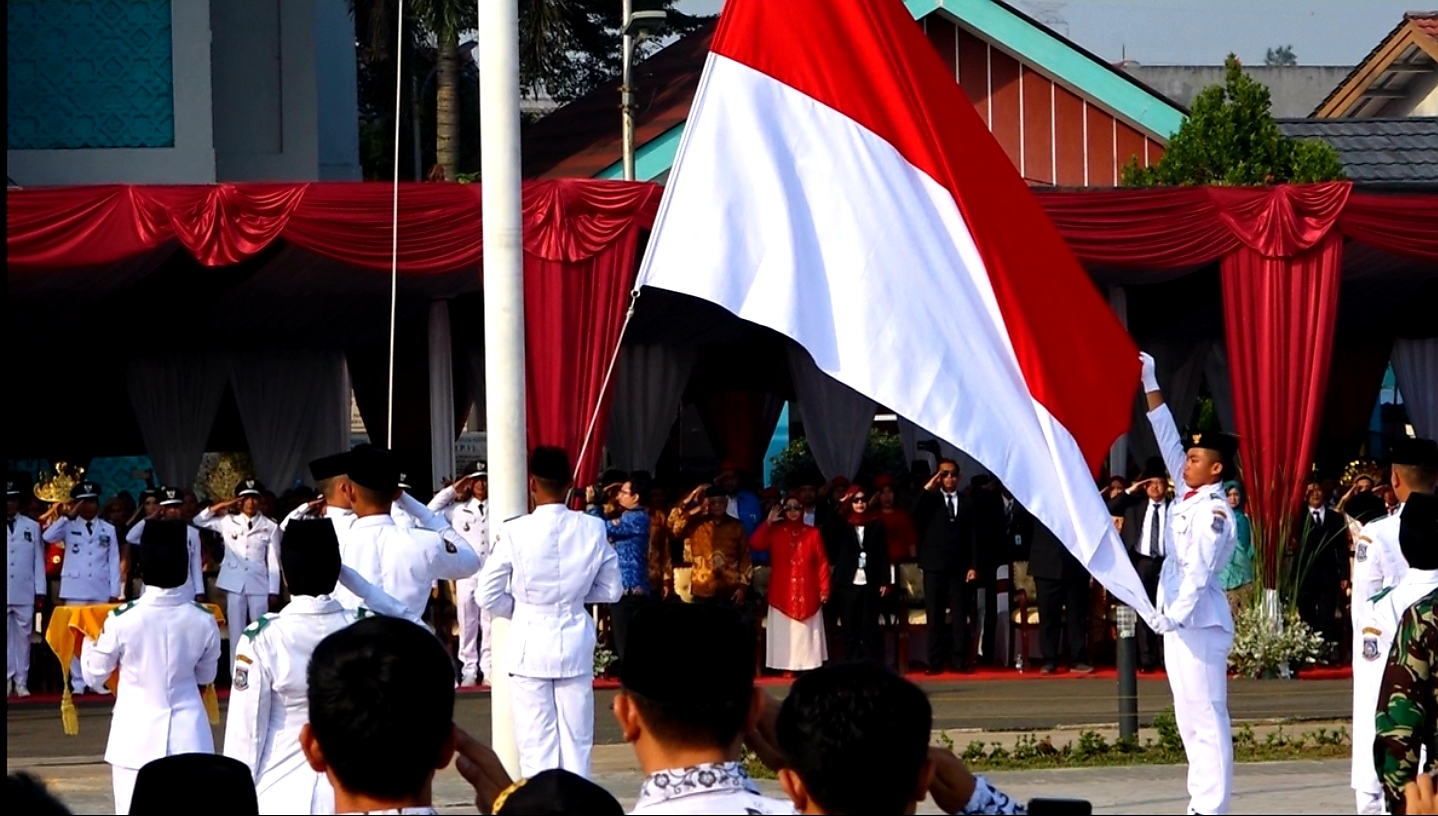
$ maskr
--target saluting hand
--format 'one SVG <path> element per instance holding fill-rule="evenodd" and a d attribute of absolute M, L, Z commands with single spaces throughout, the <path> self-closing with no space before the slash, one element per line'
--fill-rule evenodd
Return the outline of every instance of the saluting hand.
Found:
<path fill-rule="evenodd" d="M 494 800 L 513 784 L 496 753 L 488 746 L 481 743 L 459 727 L 455 725 L 456 747 L 456 768 L 475 791 L 475 805 L 480 813 L 492 813 Z"/>

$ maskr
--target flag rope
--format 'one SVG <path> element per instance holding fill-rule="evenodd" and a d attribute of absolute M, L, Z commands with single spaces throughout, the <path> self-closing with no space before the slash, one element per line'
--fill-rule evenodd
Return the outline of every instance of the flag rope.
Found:
<path fill-rule="evenodd" d="M 574 478 L 577 485 L 580 476 L 579 471 L 591 443 L 599 414 L 602 409 L 626 331 L 635 313 L 637 301 L 640 295 L 640 290 L 637 286 L 630 294 L 630 301 L 623 324 L 607 366 L 605 375 L 583 439 L 579 453 L 574 465 L 575 469 Z"/>

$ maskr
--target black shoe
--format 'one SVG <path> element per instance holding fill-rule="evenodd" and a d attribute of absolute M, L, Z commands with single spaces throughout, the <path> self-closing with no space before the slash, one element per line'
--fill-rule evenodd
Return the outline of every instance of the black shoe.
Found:
<path fill-rule="evenodd" d="M 1056 664 L 1050 663 L 1044 663 L 1040 669 L 1040 674 L 1054 674 L 1057 670 Z"/>

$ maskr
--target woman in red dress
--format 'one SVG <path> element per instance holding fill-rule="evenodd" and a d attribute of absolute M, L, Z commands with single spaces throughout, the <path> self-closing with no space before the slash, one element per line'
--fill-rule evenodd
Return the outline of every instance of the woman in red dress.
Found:
<path fill-rule="evenodd" d="M 916 528 L 908 511 L 898 506 L 892 479 L 886 474 L 876 478 L 874 483 L 875 499 L 886 530 L 890 564 L 895 565 L 917 559 L 916 549 L 918 540 Z"/>
<path fill-rule="evenodd" d="M 751 543 L 752 550 L 771 553 L 772 570 L 768 598 L 766 666 L 783 671 L 805 671 L 821 667 L 828 657 L 821 606 L 828 600 L 830 592 L 830 568 L 820 533 L 817 529 L 804 523 L 802 503 L 792 496 L 770 511 L 767 521 L 755 530 Z"/>

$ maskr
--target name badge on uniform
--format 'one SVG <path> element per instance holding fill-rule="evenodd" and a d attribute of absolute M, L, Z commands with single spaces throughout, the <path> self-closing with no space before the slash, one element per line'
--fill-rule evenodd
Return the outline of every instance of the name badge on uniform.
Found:
<path fill-rule="evenodd" d="M 1365 660 L 1372 661 L 1376 661 L 1381 657 L 1379 648 L 1378 637 L 1381 633 L 1378 629 L 1367 627 L 1363 631 L 1364 639 L 1363 637 L 1362 655 Z"/>
<path fill-rule="evenodd" d="M 32 541 L 32 534 L 30 530 L 26 530 L 23 535 L 25 541 L 30 542 Z"/>
<path fill-rule="evenodd" d="M 111 540 L 109 534 L 101 534 L 99 537 L 99 542 L 103 545 L 108 545 Z"/>

